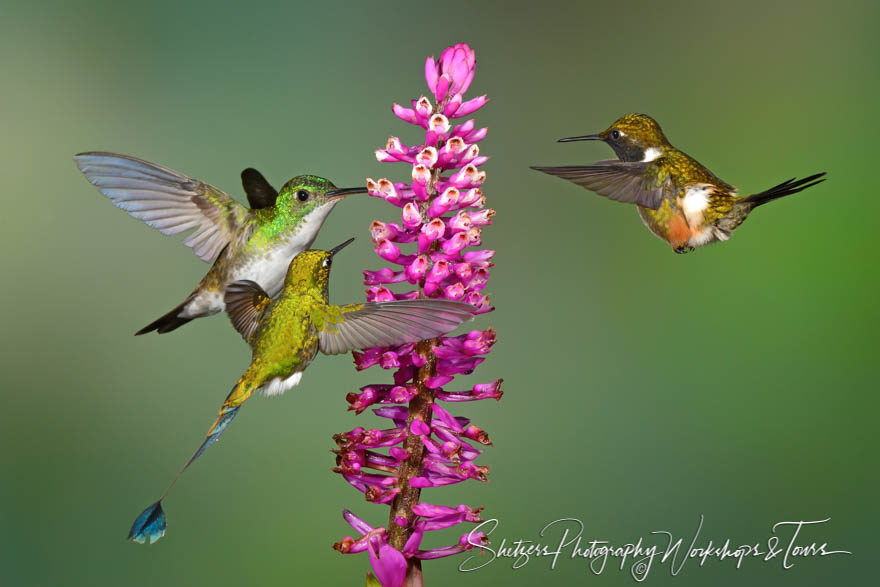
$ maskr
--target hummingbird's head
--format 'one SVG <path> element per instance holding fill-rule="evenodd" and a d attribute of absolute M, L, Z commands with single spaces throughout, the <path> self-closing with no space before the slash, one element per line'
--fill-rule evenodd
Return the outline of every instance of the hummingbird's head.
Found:
<path fill-rule="evenodd" d="M 276 207 L 282 207 L 299 214 L 306 214 L 314 209 L 327 207 L 328 210 L 346 196 L 359 193 L 367 193 L 366 187 L 347 188 L 339 189 L 331 182 L 324 178 L 312 175 L 299 175 L 286 182 L 279 192 Z"/>
<path fill-rule="evenodd" d="M 625 115 L 617 120 L 607 129 L 598 134 L 560 139 L 559 142 L 565 142 L 585 140 L 600 140 L 608 144 L 615 152 L 620 160 L 628 162 L 651 161 L 662 154 L 662 147 L 670 145 L 658 123 L 648 115 L 634 113 Z"/>
<path fill-rule="evenodd" d="M 312 249 L 301 252 L 293 258 L 289 265 L 285 285 L 290 285 L 299 289 L 304 288 L 318 288 L 326 293 L 329 283 L 330 270 L 334 255 L 353 242 L 355 238 L 351 238 L 328 251 Z"/>

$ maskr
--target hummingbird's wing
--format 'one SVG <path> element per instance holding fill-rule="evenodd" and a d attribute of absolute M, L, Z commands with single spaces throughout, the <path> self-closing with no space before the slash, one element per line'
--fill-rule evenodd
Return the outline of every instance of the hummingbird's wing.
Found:
<path fill-rule="evenodd" d="M 656 176 L 648 168 L 649 162 L 625 162 L 618 160 L 604 160 L 586 166 L 530 167 L 536 170 L 571 181 L 599 194 L 620 202 L 633 203 L 647 208 L 658 209 L 665 197 L 675 198 L 670 180 L 658 182 Z"/>
<path fill-rule="evenodd" d="M 251 209 L 255 209 L 270 208 L 274 206 L 279 192 L 268 182 L 260 172 L 252 168 L 246 168 L 241 174 L 242 184 L 249 202 Z"/>
<path fill-rule="evenodd" d="M 324 354 L 339 354 L 358 349 L 399 345 L 436 337 L 448 333 L 463 323 L 472 319 L 475 307 L 462 302 L 431 299 L 417 299 L 401 301 L 330 306 L 328 314 L 323 316 L 318 329 L 319 347 Z"/>
<path fill-rule="evenodd" d="M 262 315 L 271 300 L 267 293 L 255 282 L 248 280 L 241 280 L 230 283 L 226 288 L 224 298 L 227 313 L 235 329 L 241 334 L 245 341 L 251 344 L 253 336 Z"/>
<path fill-rule="evenodd" d="M 91 183 L 110 199 L 113 204 L 166 235 L 173 235 L 191 229 L 195 229 L 184 242 L 204 261 L 212 262 L 249 216 L 248 210 L 219 189 L 161 166 L 130 156 L 105 152 L 86 152 L 73 156 L 77 165 Z"/>

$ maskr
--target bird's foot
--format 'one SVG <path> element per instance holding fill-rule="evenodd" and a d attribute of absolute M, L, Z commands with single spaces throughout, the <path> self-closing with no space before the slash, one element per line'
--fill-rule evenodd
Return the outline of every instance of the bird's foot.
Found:
<path fill-rule="evenodd" d="M 679 254 L 683 254 L 694 251 L 694 247 L 686 246 L 679 246 L 681 247 L 676 247 L 673 249 L 675 253 Z"/>

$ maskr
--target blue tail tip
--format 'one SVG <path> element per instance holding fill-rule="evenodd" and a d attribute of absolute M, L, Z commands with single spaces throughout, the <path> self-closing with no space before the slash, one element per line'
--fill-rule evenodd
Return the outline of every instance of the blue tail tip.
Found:
<path fill-rule="evenodd" d="M 151 545 L 165 535 L 166 528 L 166 518 L 161 506 L 161 500 L 151 505 L 147 508 L 137 517 L 130 530 L 128 536 L 128 540 L 141 544 L 146 543 L 148 539 Z"/>

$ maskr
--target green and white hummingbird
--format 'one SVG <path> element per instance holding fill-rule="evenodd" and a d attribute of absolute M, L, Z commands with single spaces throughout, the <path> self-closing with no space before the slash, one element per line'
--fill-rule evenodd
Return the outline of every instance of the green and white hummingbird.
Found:
<path fill-rule="evenodd" d="M 740 197 L 734 187 L 721 180 L 693 158 L 671 145 L 654 119 L 644 114 L 626 114 L 601 133 L 560 139 L 559 142 L 602 140 L 614 150 L 618 159 L 601 161 L 585 166 L 531 167 L 536 170 L 566 179 L 613 200 L 636 204 L 644 224 L 656 235 L 669 243 L 675 252 L 683 253 L 716 241 L 726 241 L 754 208 L 776 199 L 799 192 L 823 181 L 824 172 L 799 180 L 792 179 L 759 193 Z"/>
<path fill-rule="evenodd" d="M 366 187 L 338 189 L 327 179 L 311 175 L 299 175 L 288 181 L 278 193 L 255 168 L 242 171 L 242 181 L 251 209 L 245 207 L 217 188 L 164 167 L 131 156 L 104 152 L 86 152 L 73 156 L 77 165 L 91 183 L 110 199 L 113 204 L 168 236 L 195 229 L 184 242 L 204 261 L 213 265 L 185 301 L 134 334 L 139 335 L 154 331 L 161 333 L 169 332 L 194 319 L 224 311 L 224 288 L 235 280 L 254 280 L 272 297 L 281 289 L 287 266 L 291 259 L 312 244 L 329 213 L 340 200 L 350 194 L 366 193 Z"/>
<path fill-rule="evenodd" d="M 326 354 L 339 354 L 358 349 L 399 345 L 432 338 L 446 334 L 473 317 L 474 307 L 462 302 L 432 299 L 350 304 L 338 306 L 329 304 L 329 276 L 333 256 L 355 239 L 350 239 L 329 251 L 306 250 L 291 261 L 280 295 L 273 301 L 265 290 L 252 281 L 235 281 L 225 291 L 226 308 L 233 325 L 252 348 L 252 362 L 229 393 L 204 441 L 158 500 L 141 513 L 132 526 L 128 538 L 139 543 L 154 542 L 165 534 L 166 522 L 160 503 L 184 471 L 222 434 L 241 406 L 255 391 L 260 390 L 267 396 L 277 395 L 298 384 L 304 371 L 320 351 Z"/>

